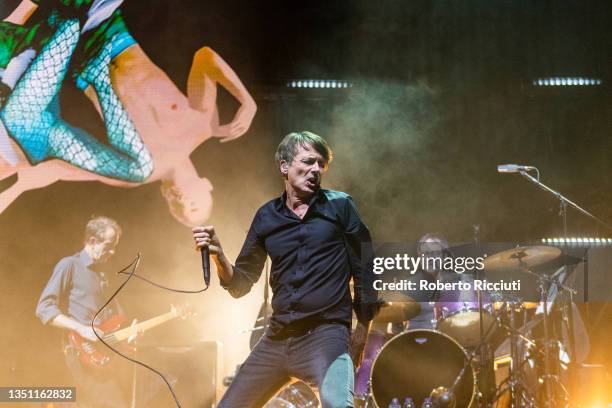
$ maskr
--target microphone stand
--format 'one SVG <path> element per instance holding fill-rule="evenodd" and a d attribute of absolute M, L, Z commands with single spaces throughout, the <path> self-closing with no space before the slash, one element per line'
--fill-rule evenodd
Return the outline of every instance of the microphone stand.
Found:
<path fill-rule="evenodd" d="M 543 190 L 555 196 L 560 201 L 560 212 L 563 222 L 563 236 L 567 239 L 567 205 L 571 206 L 579 212 L 601 225 L 612 232 L 612 226 L 592 214 L 564 196 L 559 192 L 540 182 L 539 177 L 539 171 L 536 167 L 537 178 L 533 177 L 525 171 L 519 170 L 519 174 Z M 568 324 L 570 349 L 570 362 L 568 367 L 569 377 L 574 383 L 575 377 L 575 361 L 576 355 L 575 346 L 573 314 L 572 304 L 573 300 L 571 296 L 572 292 L 570 289 L 570 312 L 568 320 Z M 545 341 L 548 342 L 547 311 L 548 306 L 547 303 L 548 299 L 545 299 L 544 310 L 544 329 Z M 551 374 L 547 365 L 549 365 L 548 344 L 545 347 L 546 354 L 545 359 L 545 369 L 547 377 Z M 551 390 L 549 386 L 549 378 L 545 378 L 545 383 L 547 396 L 551 396 Z M 585 290 L 588 290 L 588 282 L 585 281 Z M 540 285 L 543 286 L 543 281 L 540 281 Z M 550 400 L 546 401 L 550 404 Z"/>
<path fill-rule="evenodd" d="M 539 181 L 539 174 L 537 179 L 524 171 L 519 171 L 519 174 L 536 185 L 543 190 L 557 197 L 560 201 L 560 214 L 563 219 L 563 232 L 565 237 L 567 237 L 567 206 L 569 205 L 584 215 L 592 219 L 612 232 L 612 226 L 590 213 L 558 192 Z"/>

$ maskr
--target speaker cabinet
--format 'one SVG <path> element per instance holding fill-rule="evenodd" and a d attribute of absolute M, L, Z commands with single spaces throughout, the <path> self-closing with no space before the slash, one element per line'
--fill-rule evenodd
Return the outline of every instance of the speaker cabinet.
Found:
<path fill-rule="evenodd" d="M 183 408 L 214 408 L 223 391 L 222 376 L 223 369 L 222 362 L 222 344 L 218 342 L 197 342 L 187 345 L 139 345 L 137 353 L 137 358 L 163 373 L 166 378 L 171 385 L 180 403 Z M 141 367 L 137 367 L 134 376 L 134 401 L 136 407 L 166 408 L 175 405 L 174 400 L 167 386 L 159 376 Z"/>

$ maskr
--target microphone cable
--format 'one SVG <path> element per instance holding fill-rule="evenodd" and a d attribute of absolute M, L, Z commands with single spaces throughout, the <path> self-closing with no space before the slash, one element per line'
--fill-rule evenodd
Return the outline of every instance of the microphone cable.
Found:
<path fill-rule="evenodd" d="M 94 323 L 101 312 L 106 308 L 133 277 L 140 279 L 156 287 L 178 293 L 189 293 L 193 294 L 205 292 L 209 287 L 209 283 L 204 275 L 205 284 L 204 288 L 197 290 L 190 290 L 171 288 L 153 281 L 135 273 L 140 263 L 141 257 L 140 251 L 134 260 L 116 274 L 121 274 L 128 275 L 124 282 L 118 287 L 110 297 L 95 314 L 90 325 L 99 341 L 116 354 L 133 363 L 143 367 L 158 375 L 164 382 L 168 388 L 173 398 L 177 408 L 181 408 L 181 405 L 175 392 L 172 386 L 164 374 L 151 366 L 134 358 L 130 357 L 119 351 L 110 345 L 96 332 Z"/>

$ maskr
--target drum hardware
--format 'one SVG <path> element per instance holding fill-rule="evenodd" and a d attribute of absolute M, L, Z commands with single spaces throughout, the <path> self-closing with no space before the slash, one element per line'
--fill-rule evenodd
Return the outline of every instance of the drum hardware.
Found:
<path fill-rule="evenodd" d="M 552 374 L 552 366 L 550 352 L 549 314 L 548 299 L 548 289 L 543 274 L 539 274 L 538 281 L 543 306 L 543 317 L 544 339 L 543 345 L 544 355 L 544 374 L 539 378 L 543 381 L 545 392 L 545 402 L 544 400 L 545 407 L 555 406 L 556 402 L 553 389 L 552 388 L 551 379 L 559 383 L 560 383 L 558 374 Z"/>
<path fill-rule="evenodd" d="M 481 334 L 481 342 L 474 348 L 470 351 L 461 370 L 450 388 L 438 387 L 432 391 L 431 396 L 434 402 L 434 407 L 445 407 L 454 408 L 456 403 L 455 395 L 455 391 L 466 371 L 471 366 L 475 356 L 480 352 L 480 359 L 479 363 L 481 377 L 485 370 L 486 357 L 485 352 L 485 346 L 489 337 L 493 332 L 495 325 L 489 325 L 484 333 Z M 479 376 L 475 376 L 475 386 L 478 391 L 477 396 L 481 406 L 488 406 L 488 399 L 485 392 L 483 393 L 479 386 Z M 481 321 L 481 329 L 483 329 L 482 320 Z"/>
<path fill-rule="evenodd" d="M 447 388 L 442 386 L 438 386 L 440 387 L 435 388 L 430 395 L 434 407 L 439 408 L 456 408 L 456 399 L 454 394 Z"/>
<path fill-rule="evenodd" d="M 501 304 L 498 310 L 506 313 L 509 318 L 509 325 L 502 323 L 509 333 L 509 339 L 510 351 L 509 356 L 510 366 L 507 379 L 499 385 L 495 400 L 498 400 L 504 393 L 504 386 L 506 386 L 510 394 L 510 407 L 515 408 L 533 406 L 535 399 L 530 393 L 530 388 L 524 383 L 523 372 L 523 367 L 527 360 L 520 361 L 522 356 L 518 349 L 519 341 L 523 340 L 526 344 L 535 345 L 533 341 L 523 334 L 517 326 L 516 313 L 523 307 L 521 303 L 514 300 L 504 300 Z M 528 326 L 530 328 L 541 322 L 542 319 L 534 319 Z M 540 350 L 537 351 L 542 352 L 546 358 L 545 353 Z"/>
<path fill-rule="evenodd" d="M 476 376 L 477 388 L 477 406 L 488 406 L 489 399 L 495 397 L 494 373 L 487 364 L 491 362 L 486 354 L 488 345 L 486 345 L 487 340 L 495 330 L 497 326 L 495 311 L 492 305 L 489 293 L 485 293 L 479 289 L 475 291 L 446 292 L 441 295 L 440 301 L 435 309 L 438 317 L 437 329 L 449 335 L 458 341 L 462 346 L 473 349 L 466 363 L 470 365 L 479 352 L 477 363 L 479 375 Z"/>
<path fill-rule="evenodd" d="M 371 394 L 371 381 L 369 378 L 367 382 L 366 391 L 362 394 L 358 394 L 355 391 L 355 404 L 356 408 L 376 408 L 372 399 Z"/>
<path fill-rule="evenodd" d="M 479 290 L 472 289 L 471 291 L 446 291 L 442 293 L 435 307 L 435 312 L 437 320 L 437 329 L 446 334 L 454 338 L 465 347 L 474 347 L 481 343 L 483 339 L 482 336 L 490 327 L 495 326 L 495 320 L 493 316 L 493 310 L 490 298 L 488 294 L 484 294 Z"/>
<path fill-rule="evenodd" d="M 511 304 L 509 308 L 510 322 L 510 355 L 511 359 L 510 374 L 508 379 L 508 383 L 510 391 L 511 407 L 517 408 L 521 406 L 521 400 L 525 398 L 524 393 L 526 389 L 523 385 L 522 379 L 520 375 L 520 370 L 521 364 L 519 360 L 519 354 L 517 349 L 518 337 L 519 339 L 518 332 L 516 325 L 516 310 L 515 306 Z M 525 401 L 530 402 L 527 398 Z"/>
<path fill-rule="evenodd" d="M 369 408 L 374 407 L 373 402 L 371 399 L 372 389 L 372 370 L 375 360 L 385 343 L 389 340 L 390 336 L 383 330 L 372 329 L 369 334 L 364 349 L 363 359 L 359 368 L 356 373 L 355 380 L 355 394 L 358 400 L 364 404 L 359 406 L 362 408 Z M 386 329 L 386 325 L 382 326 Z"/>
<path fill-rule="evenodd" d="M 297 381 L 285 387 L 272 399 L 262 408 L 319 408 L 320 406 L 317 397 L 307 384 L 301 381 Z"/>
<path fill-rule="evenodd" d="M 530 302 L 517 300 L 512 303 L 517 307 L 516 311 L 519 312 L 526 310 L 530 310 L 535 309 L 539 306 L 538 302 Z M 493 309 L 496 311 L 509 307 L 509 303 L 505 301 L 497 301 L 493 303 Z"/>
<path fill-rule="evenodd" d="M 521 271 L 537 278 L 542 314 L 521 328 L 516 327 L 516 313 L 521 310 L 521 305 L 516 306 L 514 301 L 502 303 L 499 310 L 505 310 L 510 318 L 509 326 L 504 324 L 510 335 L 510 354 L 511 364 L 507 384 L 510 391 L 511 406 L 516 407 L 533 405 L 539 402 L 538 406 L 549 407 L 559 406 L 558 400 L 569 401 L 569 393 L 561 381 L 560 375 L 561 363 L 560 357 L 553 363 L 552 359 L 554 355 L 559 356 L 559 341 L 551 338 L 550 323 L 550 312 L 555 299 L 551 299 L 551 289 L 563 291 L 571 295 L 576 291 L 559 281 L 555 275 L 549 276 L 543 273 L 537 273 L 524 266 Z M 526 357 L 534 365 L 541 359 L 543 363 L 542 373 L 537 376 L 537 388 L 525 385 L 523 375 L 527 359 L 521 362 L 520 357 Z M 528 333 L 540 323 L 542 324 L 543 334 L 542 338 L 536 343 L 528 337 Z M 518 345 L 520 341 L 525 342 L 526 352 L 519 352 Z M 562 393 L 555 393 L 554 384 Z M 530 358 L 527 353 L 531 354 Z"/>
<path fill-rule="evenodd" d="M 544 388 L 544 395 L 542 405 L 545 407 L 553 407 L 557 405 L 557 400 L 553 387 L 553 383 L 562 391 L 562 395 L 558 396 L 565 401 L 569 401 L 569 393 L 561 381 L 560 375 L 561 361 L 558 357 L 555 364 L 551 361 L 553 355 L 559 356 L 559 342 L 555 339 L 551 338 L 550 319 L 550 312 L 555 302 L 558 292 L 568 293 L 571 306 L 572 297 L 577 291 L 558 280 L 559 272 L 550 276 L 543 273 L 537 273 L 527 268 L 522 271 L 536 277 L 538 281 L 538 285 L 543 313 L 542 323 L 543 331 L 542 349 L 544 354 L 544 371 L 538 379 Z M 570 346 L 570 366 L 575 355 L 573 333 L 573 319 L 570 317 L 567 322 L 570 332 L 569 338 Z M 550 292 L 554 293 L 555 297 L 551 299 Z M 550 353 L 554 347 L 556 352 Z"/>
<path fill-rule="evenodd" d="M 549 187 L 540 181 L 539 171 L 535 168 L 537 172 L 537 178 L 532 176 L 522 169 L 517 172 L 523 177 L 536 185 L 541 189 L 551 194 L 559 200 L 559 215 L 562 219 L 563 233 L 563 237 L 568 237 L 567 222 L 567 209 L 569 205 L 580 213 L 594 221 L 608 230 L 612 232 L 612 226 L 602 220 L 581 207 L 564 196 L 559 192 Z M 570 331 L 569 337 L 570 349 L 570 354 L 571 360 L 574 360 L 576 355 L 575 350 L 575 341 L 573 327 L 573 314 L 572 312 L 569 323 Z M 550 372 L 546 369 L 546 377 L 545 381 L 547 397 L 545 401 L 547 405 L 554 404 L 554 401 L 548 398 L 551 394 L 551 390 L 549 378 Z M 544 306 L 544 317 L 545 339 L 548 340 L 548 308 Z M 575 379 L 575 369 L 573 362 L 570 365 L 570 379 Z M 545 366 L 549 368 L 549 356 L 547 355 Z M 570 292 L 570 306 L 572 292 Z M 546 302 L 547 298 L 543 298 L 543 302 Z M 585 272 L 585 280 L 587 279 Z"/>
<path fill-rule="evenodd" d="M 544 332 L 543 350 L 544 358 L 544 373 L 540 378 L 544 387 L 544 406 L 554 406 L 555 402 L 551 381 L 559 381 L 558 376 L 552 373 L 552 364 L 550 360 L 550 352 L 548 292 L 547 283 L 556 285 L 563 290 L 567 290 L 570 294 L 574 290 L 563 284 L 553 277 L 549 277 L 543 273 L 537 273 L 532 270 L 546 264 L 560 257 L 561 253 L 560 249 L 546 246 L 531 246 L 529 247 L 519 247 L 497 253 L 486 258 L 484 262 L 486 270 L 503 272 L 515 270 L 529 274 L 537 278 L 541 304 L 545 305 L 542 321 Z M 520 407 L 523 403 L 532 404 L 535 399 L 528 394 L 528 390 L 521 377 L 522 365 L 517 347 L 519 340 L 529 340 L 517 329 L 516 312 L 527 306 L 513 301 L 502 303 L 499 310 L 505 309 L 511 321 L 508 329 L 510 336 L 510 353 L 511 365 L 507 383 L 510 391 L 511 407 Z"/>

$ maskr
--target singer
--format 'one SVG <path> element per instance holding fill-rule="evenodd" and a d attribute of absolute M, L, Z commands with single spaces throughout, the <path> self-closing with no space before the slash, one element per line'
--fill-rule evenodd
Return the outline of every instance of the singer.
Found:
<path fill-rule="evenodd" d="M 332 159 L 332 152 L 326 141 L 314 133 L 304 131 L 287 134 L 278 147 L 275 158 L 285 184 L 283 195 L 266 203 L 257 211 L 235 265 L 231 264 L 225 255 L 213 226 L 193 227 L 193 236 L 199 248 L 208 247 L 222 285 L 236 298 L 245 295 L 260 277 L 267 255 L 272 261 L 270 279 L 273 313 L 266 333 L 253 349 L 219 404 L 218 408 L 261 408 L 292 376 L 318 387 L 323 408 L 342 408 L 353 407 L 354 362 L 357 366 L 362 353 L 370 323 L 376 309 L 376 293 L 373 287 L 374 276 L 369 263 L 371 248 L 370 232 L 362 221 L 350 196 L 344 193 L 320 188 L 322 177 Z M 357 327 L 351 338 L 351 307 L 355 310 L 358 320 Z M 349 284 L 351 277 L 354 283 L 354 297 L 352 301 Z"/>

